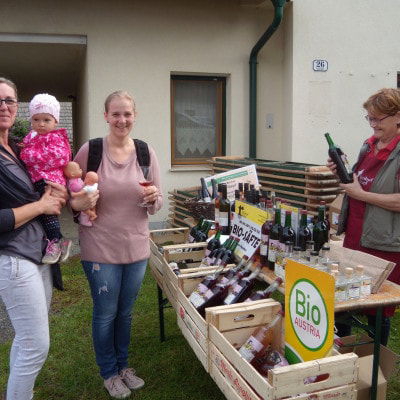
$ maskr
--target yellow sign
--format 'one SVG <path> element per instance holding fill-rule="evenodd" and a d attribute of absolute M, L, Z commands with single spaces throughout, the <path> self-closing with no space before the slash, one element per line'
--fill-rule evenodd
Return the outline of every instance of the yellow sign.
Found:
<path fill-rule="evenodd" d="M 266 210 L 263 210 L 258 207 L 251 205 L 241 201 L 235 200 L 235 213 L 255 223 L 261 227 L 267 219 L 273 219 Z"/>
<path fill-rule="evenodd" d="M 286 306 L 285 325 L 285 356 L 290 364 L 322 358 L 331 355 L 334 336 L 334 301 L 335 283 L 332 275 L 289 259 L 285 268 L 285 302 Z"/>

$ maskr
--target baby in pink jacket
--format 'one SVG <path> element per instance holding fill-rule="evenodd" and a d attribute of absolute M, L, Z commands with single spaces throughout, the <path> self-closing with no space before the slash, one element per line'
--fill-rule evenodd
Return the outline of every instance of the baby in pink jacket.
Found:
<path fill-rule="evenodd" d="M 71 158 L 71 151 L 66 129 L 57 129 L 60 113 L 60 104 L 54 96 L 47 94 L 37 94 L 31 101 L 29 105 L 30 120 L 32 129 L 24 139 L 23 142 L 20 157 L 25 164 L 29 173 L 35 189 L 42 195 L 44 193 L 47 181 L 55 182 L 65 186 L 67 181 L 64 176 L 63 169 Z M 59 221 L 57 215 L 41 215 L 39 218 L 43 226 L 48 240 L 48 244 L 42 262 L 48 264 L 53 264 L 59 261 L 65 261 L 68 257 L 72 242 L 63 238 L 61 233 Z"/>

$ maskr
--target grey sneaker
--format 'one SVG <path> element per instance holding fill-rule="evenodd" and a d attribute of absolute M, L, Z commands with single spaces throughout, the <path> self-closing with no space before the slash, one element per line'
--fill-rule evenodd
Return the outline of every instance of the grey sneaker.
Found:
<path fill-rule="evenodd" d="M 128 397 L 131 395 L 131 391 L 129 389 L 122 380 L 120 376 L 116 375 L 104 380 L 104 386 L 108 392 L 111 397 L 118 399 L 123 399 Z"/>
<path fill-rule="evenodd" d="M 53 264 L 57 263 L 61 255 L 61 252 L 60 241 L 56 239 L 49 241 L 48 239 L 48 244 L 46 248 L 46 252 L 43 258 L 42 259 L 42 263 L 47 264 Z"/>
<path fill-rule="evenodd" d="M 136 390 L 141 388 L 143 387 L 145 383 L 142 379 L 137 376 L 135 370 L 132 368 L 125 368 L 119 372 L 119 375 L 127 387 L 132 390 Z"/>
<path fill-rule="evenodd" d="M 61 255 L 59 260 L 60 262 L 64 262 L 68 259 L 72 245 L 72 241 L 68 239 L 61 239 L 60 242 Z"/>

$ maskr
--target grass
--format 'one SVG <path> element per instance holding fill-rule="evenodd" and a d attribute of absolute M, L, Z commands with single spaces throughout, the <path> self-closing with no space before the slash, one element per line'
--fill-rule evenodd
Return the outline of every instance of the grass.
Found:
<path fill-rule="evenodd" d="M 95 362 L 91 338 L 91 300 L 87 284 L 78 259 L 74 258 L 63 267 L 64 281 L 67 291 L 54 293 L 51 317 L 51 347 L 49 356 L 36 382 L 34 400 L 94 400 L 111 399 L 102 388 L 102 381 Z M 167 340 L 162 344 L 159 339 L 159 333 L 156 285 L 148 270 L 141 291 L 136 303 L 130 352 L 130 362 L 137 370 L 146 383 L 145 387 L 134 394 L 136 400 L 221 400 L 225 398 L 213 381 L 203 368 L 177 327 L 175 313 L 172 308 L 165 311 L 165 324 Z M 11 343 L 0 345 L 0 388 L 5 387 L 8 371 L 8 357 Z M 398 312 L 393 320 L 389 348 L 400 354 L 400 313 Z M 400 383 L 397 375 L 389 383 L 387 400 L 396 400 L 400 399 Z"/>

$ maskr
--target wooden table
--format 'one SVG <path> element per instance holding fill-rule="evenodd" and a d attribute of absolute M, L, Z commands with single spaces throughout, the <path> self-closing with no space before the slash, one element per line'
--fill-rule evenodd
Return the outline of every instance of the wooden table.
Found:
<path fill-rule="evenodd" d="M 381 329 L 383 308 L 389 306 L 400 306 L 400 286 L 390 281 L 384 281 L 377 294 L 372 294 L 366 298 L 342 302 L 335 304 L 335 313 L 376 308 L 376 319 L 374 332 L 374 342 L 373 365 L 370 400 L 377 400 L 377 388 L 379 365 L 380 351 Z M 276 278 L 275 274 L 267 269 L 265 267 L 259 276 L 269 284 L 273 282 Z M 279 290 L 284 295 L 284 287 L 282 284 Z"/>

